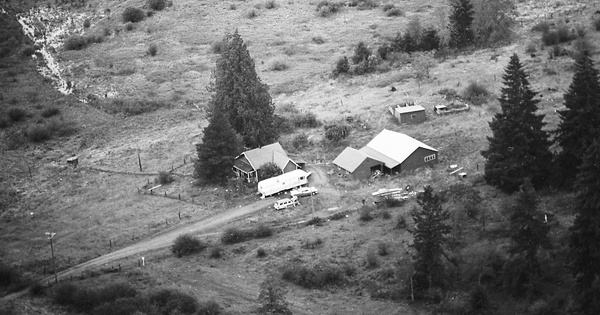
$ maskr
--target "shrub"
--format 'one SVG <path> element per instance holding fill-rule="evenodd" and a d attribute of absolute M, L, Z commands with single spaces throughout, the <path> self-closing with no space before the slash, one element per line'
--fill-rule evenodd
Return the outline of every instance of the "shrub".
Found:
<path fill-rule="evenodd" d="M 262 223 L 255 227 L 251 233 L 254 238 L 264 238 L 269 237 L 273 235 L 273 229 Z"/>
<path fill-rule="evenodd" d="M 26 57 L 30 57 L 31 56 L 35 53 L 35 49 L 34 46 L 30 45 L 23 45 L 20 50 L 19 52 L 22 56 Z"/>
<path fill-rule="evenodd" d="M 219 40 L 220 41 L 216 41 L 211 44 L 211 51 L 216 54 L 219 54 L 223 52 L 226 47 L 226 42 Z"/>
<path fill-rule="evenodd" d="M 41 116 L 47 118 L 57 115 L 61 112 L 60 111 L 58 108 L 54 107 L 47 107 L 41 112 Z"/>
<path fill-rule="evenodd" d="M 11 267 L 3 264 L 0 264 L 0 287 L 7 287 L 11 285 L 16 281 L 17 277 L 17 273 L 14 268 Z"/>
<path fill-rule="evenodd" d="M 336 65 L 334 70 L 333 75 L 337 77 L 338 76 L 341 74 L 348 73 L 350 67 L 349 64 L 347 57 L 343 56 L 344 57 L 340 57 L 336 62 Z"/>
<path fill-rule="evenodd" d="M 171 173 L 167 171 L 160 171 L 157 178 L 155 178 L 154 182 L 163 185 L 165 185 L 173 182 L 175 179 Z"/>
<path fill-rule="evenodd" d="M 372 9 L 378 7 L 379 3 L 374 0 L 351 0 L 348 4 L 348 6 L 352 7 L 356 7 L 360 10 Z"/>
<path fill-rule="evenodd" d="M 308 146 L 308 137 L 305 133 L 301 133 L 297 135 L 292 139 L 292 146 L 297 149 L 301 149 L 307 146 Z"/>
<path fill-rule="evenodd" d="M 45 127 L 52 136 L 64 137 L 69 136 L 75 134 L 78 130 L 77 125 L 73 122 L 65 121 L 61 119 L 56 119 L 52 118 L 46 123 Z"/>
<path fill-rule="evenodd" d="M 547 31 L 549 32 L 544 32 L 542 35 L 542 43 L 547 46 L 554 45 L 556 45 L 560 43 L 558 36 L 558 34 L 554 31 Z"/>
<path fill-rule="evenodd" d="M 131 22 L 132 23 L 136 23 L 142 21 L 145 17 L 146 16 L 143 10 L 136 8 L 132 7 L 128 7 L 123 11 L 122 18 L 123 23 Z"/>
<path fill-rule="evenodd" d="M 289 119 L 286 117 L 279 115 L 275 114 L 274 117 L 274 125 L 277 130 L 282 134 L 285 134 L 293 132 L 294 130 L 293 122 Z"/>
<path fill-rule="evenodd" d="M 2 116 L 2 114 L 0 114 L 0 129 L 4 129 L 9 127 L 10 125 L 10 121 Z"/>
<path fill-rule="evenodd" d="M 316 9 L 317 12 L 319 16 L 324 17 L 328 17 L 340 11 L 343 4 L 340 2 L 335 2 L 327 0 L 322 0 L 317 4 Z"/>
<path fill-rule="evenodd" d="M 387 220 L 388 219 L 392 218 L 391 217 L 391 215 L 389 211 L 385 210 L 383 211 L 382 212 L 382 218 Z"/>
<path fill-rule="evenodd" d="M 35 142 L 42 142 L 51 139 L 51 132 L 47 125 L 36 124 L 32 126 L 27 130 L 27 136 L 30 141 Z"/>
<path fill-rule="evenodd" d="M 66 282 L 68 283 L 61 283 L 56 286 L 54 290 L 54 294 L 53 298 L 54 302 L 60 305 L 72 305 L 74 301 L 74 297 L 78 289 L 74 284 Z"/>
<path fill-rule="evenodd" d="M 369 57 L 370 55 L 371 57 L 372 52 L 367 46 L 365 43 L 361 41 L 357 45 L 354 50 L 354 53 L 351 59 L 354 64 L 358 64 L 363 61 L 368 61 Z"/>
<path fill-rule="evenodd" d="M 314 113 L 309 112 L 307 113 L 301 114 L 297 114 L 292 117 L 292 120 L 295 127 L 302 128 L 313 128 L 321 126 L 321 122 L 319 121 Z"/>
<path fill-rule="evenodd" d="M 396 224 L 395 228 L 398 229 L 402 229 L 407 227 L 407 223 L 406 219 L 403 215 L 399 215 L 397 218 Z"/>
<path fill-rule="evenodd" d="M 170 289 L 163 289 L 150 294 L 149 299 L 150 303 L 154 305 L 159 310 L 158 314 L 176 314 L 176 312 L 180 314 L 192 314 L 196 312 L 199 306 L 197 301 L 191 296 L 178 290 Z"/>
<path fill-rule="evenodd" d="M 163 10 L 166 6 L 167 5 L 167 1 L 165 0 L 148 0 L 147 2 L 150 9 L 157 11 Z"/>
<path fill-rule="evenodd" d="M 490 305 L 488 295 L 484 287 L 479 284 L 470 294 L 469 303 L 471 308 L 475 314 L 482 314 L 486 312 Z"/>
<path fill-rule="evenodd" d="M 215 246 L 210 249 L 209 256 L 211 258 L 217 259 L 222 257 L 223 249 L 222 247 L 217 245 L 218 246 Z"/>
<path fill-rule="evenodd" d="M 378 254 L 381 256 L 385 256 L 389 254 L 388 246 L 387 243 L 380 242 L 379 244 L 378 242 Z"/>
<path fill-rule="evenodd" d="M 275 0 L 269 0 L 265 2 L 265 8 L 268 9 L 273 9 L 277 8 L 278 5 L 277 4 Z"/>
<path fill-rule="evenodd" d="M 246 17 L 250 19 L 256 18 L 258 15 L 257 11 L 254 9 L 252 9 L 246 13 Z"/>
<path fill-rule="evenodd" d="M 282 60 L 277 59 L 277 60 L 272 61 L 270 65 L 269 66 L 269 70 L 272 71 L 281 71 L 286 70 L 290 67 Z"/>
<path fill-rule="evenodd" d="M 343 219 L 347 217 L 349 213 L 348 211 L 341 211 L 343 212 L 338 212 L 333 214 L 328 217 L 328 220 L 332 220 L 334 221 Z"/>
<path fill-rule="evenodd" d="M 222 313 L 222 309 L 219 304 L 215 301 L 213 300 L 203 302 L 199 303 L 197 310 L 195 314 L 196 315 L 219 315 Z"/>
<path fill-rule="evenodd" d="M 132 31 L 135 27 L 133 23 L 131 22 L 127 22 L 125 25 L 125 30 L 128 31 Z"/>
<path fill-rule="evenodd" d="M 156 56 L 157 52 L 157 48 L 156 44 L 151 44 L 148 49 L 147 54 L 151 56 Z"/>
<path fill-rule="evenodd" d="M 257 256 L 258 258 L 262 258 L 266 256 L 267 256 L 267 254 L 265 250 L 265 249 L 262 248 L 258 248 L 257 251 Z"/>
<path fill-rule="evenodd" d="M 572 47 L 574 48 L 575 52 L 575 56 L 574 56 L 576 59 L 585 51 L 592 53 L 596 50 L 595 46 L 586 38 L 578 38 L 572 42 Z"/>
<path fill-rule="evenodd" d="M 600 18 L 596 18 L 592 20 L 592 24 L 594 28 L 596 31 L 600 31 Z"/>
<path fill-rule="evenodd" d="M 317 237 L 309 240 L 305 240 L 302 244 L 301 247 L 304 249 L 315 249 L 321 246 L 323 243 L 322 239 Z"/>
<path fill-rule="evenodd" d="M 312 41 L 317 44 L 324 44 L 325 42 L 324 38 L 321 36 L 314 36 L 316 37 L 312 37 Z"/>
<path fill-rule="evenodd" d="M 65 46 L 63 46 L 65 50 L 80 50 L 84 49 L 87 45 L 88 43 L 85 37 L 77 35 L 72 35 L 66 39 L 63 45 Z"/>
<path fill-rule="evenodd" d="M 229 10 L 236 10 L 237 8 L 237 6 L 236 5 L 232 3 L 232 4 L 229 5 Z"/>
<path fill-rule="evenodd" d="M 403 11 L 399 8 L 394 8 L 387 11 L 386 12 L 386 16 L 391 17 L 400 17 L 405 15 Z"/>
<path fill-rule="evenodd" d="M 379 259 L 375 253 L 376 252 L 370 251 L 367 253 L 366 260 L 366 268 L 371 269 L 377 268 L 378 267 L 380 263 Z"/>
<path fill-rule="evenodd" d="M 309 289 L 315 288 L 320 289 L 330 286 L 336 286 L 342 284 L 344 281 L 344 270 L 338 266 L 326 263 L 318 263 L 310 267 L 301 264 L 297 262 L 292 262 L 285 265 L 282 269 L 282 279 L 296 284 Z"/>
<path fill-rule="evenodd" d="M 29 288 L 29 292 L 31 296 L 41 296 L 44 292 L 43 286 L 38 282 L 34 282 Z"/>
<path fill-rule="evenodd" d="M 89 19 L 85 19 L 83 23 L 83 27 L 85 28 L 89 28 L 91 25 L 91 23 Z"/>
<path fill-rule="evenodd" d="M 206 247 L 206 245 L 198 239 L 188 234 L 184 234 L 179 236 L 175 239 L 174 243 L 171 248 L 172 253 L 179 257 L 190 255 L 199 252 L 203 251 Z"/>
<path fill-rule="evenodd" d="M 9 118 L 14 122 L 17 122 L 22 120 L 26 115 L 26 111 L 20 108 L 10 108 L 7 113 Z"/>
<path fill-rule="evenodd" d="M 359 220 L 364 221 L 368 221 L 373 220 L 373 217 L 371 213 L 371 209 L 369 207 L 363 206 L 360 211 Z"/>
<path fill-rule="evenodd" d="M 486 87 L 484 85 L 474 81 L 471 81 L 467 87 L 463 90 L 462 97 L 472 102 L 473 104 L 478 105 L 482 104 L 487 98 L 490 94 Z"/>
<path fill-rule="evenodd" d="M 395 5 L 392 3 L 387 3 L 383 5 L 382 8 L 383 11 L 386 12 L 390 10 L 395 8 Z"/>
<path fill-rule="evenodd" d="M 542 21 L 537 24 L 533 26 L 531 30 L 534 31 L 545 33 L 549 31 L 550 29 L 550 25 L 548 21 Z"/>
<path fill-rule="evenodd" d="M 340 141 L 345 138 L 349 135 L 349 126 L 343 123 L 332 123 L 324 126 L 325 132 L 325 136 L 329 141 L 336 142 Z"/>
<path fill-rule="evenodd" d="M 229 228 L 224 231 L 221 237 L 221 242 L 225 244 L 233 244 L 243 242 L 251 238 L 251 234 L 244 230 L 242 230 L 238 228 L 232 227 L 233 228 Z"/>

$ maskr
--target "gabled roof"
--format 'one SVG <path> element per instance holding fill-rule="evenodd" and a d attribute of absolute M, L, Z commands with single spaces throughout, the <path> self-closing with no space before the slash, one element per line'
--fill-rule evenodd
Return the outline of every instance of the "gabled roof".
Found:
<path fill-rule="evenodd" d="M 396 112 L 401 114 L 404 113 L 408 113 L 421 111 L 425 111 L 425 108 L 419 105 L 412 105 L 414 106 L 396 107 L 395 110 Z"/>
<path fill-rule="evenodd" d="M 385 129 L 384 129 L 364 147 L 360 151 L 367 155 L 384 162 L 386 167 L 391 168 L 395 167 L 403 162 L 418 148 L 422 148 L 437 152 L 438 150 L 404 134 Z"/>
<path fill-rule="evenodd" d="M 240 160 L 240 157 L 245 157 L 245 158 L 252 168 L 255 171 L 265 164 L 270 162 L 275 163 L 282 170 L 287 164 L 290 161 L 295 164 L 297 164 L 290 159 L 289 159 L 286 153 L 278 142 L 277 142 L 258 148 L 257 148 L 244 152 L 237 157 L 236 156 L 236 161 Z M 237 165 L 234 161 L 234 165 L 237 166 Z"/>
<path fill-rule="evenodd" d="M 368 155 L 360 151 L 350 147 L 346 147 L 336 158 L 333 162 L 336 165 L 352 173 L 367 159 L 370 158 Z"/>

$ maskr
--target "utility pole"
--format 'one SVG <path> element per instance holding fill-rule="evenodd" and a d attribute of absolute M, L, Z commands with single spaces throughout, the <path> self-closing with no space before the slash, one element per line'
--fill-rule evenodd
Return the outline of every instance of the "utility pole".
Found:
<path fill-rule="evenodd" d="M 311 193 L 311 202 L 312 214 L 312 218 L 315 218 L 314 213 L 314 203 L 313 198 L 314 194 L 312 193 Z"/>
<path fill-rule="evenodd" d="M 55 257 L 53 247 L 53 237 L 57 234 L 55 233 L 47 232 L 45 233 L 50 241 L 50 243 L 52 256 L 54 275 L 55 279 L 55 283 L 58 284 L 57 273 L 56 268 Z"/>

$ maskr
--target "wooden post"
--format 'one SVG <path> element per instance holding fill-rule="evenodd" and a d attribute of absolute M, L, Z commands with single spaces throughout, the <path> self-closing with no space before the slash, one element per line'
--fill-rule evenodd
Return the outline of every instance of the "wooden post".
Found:
<path fill-rule="evenodd" d="M 112 248 L 112 240 L 109 240 L 109 247 Z"/>
<path fill-rule="evenodd" d="M 142 172 L 142 165 L 141 158 L 138 152 L 138 160 L 140 172 Z"/>
<path fill-rule="evenodd" d="M 181 213 L 179 209 L 178 216 L 180 220 L 181 218 Z"/>
<path fill-rule="evenodd" d="M 178 199 L 181 200 L 181 197 L 179 193 L 178 195 Z"/>
<path fill-rule="evenodd" d="M 168 224 L 168 219 L 165 219 L 165 222 L 167 226 Z"/>
<path fill-rule="evenodd" d="M 32 180 L 32 173 L 30 165 L 28 163 L 28 168 L 30 177 Z"/>
<path fill-rule="evenodd" d="M 134 240 L 134 234 L 132 234 L 132 240 Z"/>
<path fill-rule="evenodd" d="M 167 194 L 165 190 L 164 195 L 164 197 L 167 197 Z"/>
<path fill-rule="evenodd" d="M 412 274 L 410 278 L 411 294 L 411 299 L 414 303 L 414 294 L 413 279 Z"/>

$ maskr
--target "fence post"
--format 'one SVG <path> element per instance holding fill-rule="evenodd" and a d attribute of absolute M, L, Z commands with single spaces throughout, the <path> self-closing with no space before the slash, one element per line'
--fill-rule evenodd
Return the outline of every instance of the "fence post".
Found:
<path fill-rule="evenodd" d="M 138 160 L 140 172 L 142 172 L 142 165 L 141 158 L 138 152 Z"/>

